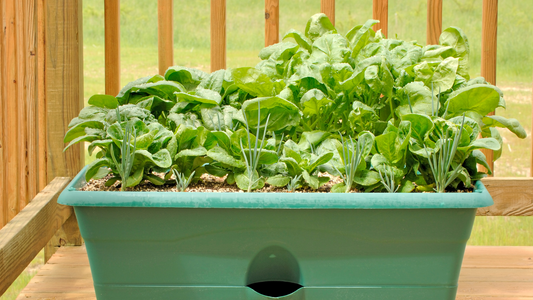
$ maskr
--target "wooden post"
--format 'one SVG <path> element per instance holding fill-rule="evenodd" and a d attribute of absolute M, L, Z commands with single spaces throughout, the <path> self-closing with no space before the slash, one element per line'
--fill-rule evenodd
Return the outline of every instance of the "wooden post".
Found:
<path fill-rule="evenodd" d="M 211 0 L 211 26 L 210 24 L 211 32 L 211 72 L 221 69 L 226 69 L 226 0 Z"/>
<path fill-rule="evenodd" d="M 174 64 L 173 61 L 173 0 L 158 0 L 158 42 L 159 74 L 164 75 L 167 69 Z"/>
<path fill-rule="evenodd" d="M 373 19 L 378 20 L 381 22 L 373 26 L 374 31 L 379 31 L 377 30 L 381 29 L 384 36 L 387 37 L 388 35 L 388 0 L 373 0 Z"/>
<path fill-rule="evenodd" d="M 442 31 L 442 0 L 428 0 L 427 11 L 427 38 L 426 45 L 439 45 L 439 38 Z"/>
<path fill-rule="evenodd" d="M 76 216 L 73 211 L 70 216 L 60 228 L 56 231 L 54 235 L 50 240 L 44 247 L 44 260 L 46 263 L 57 250 L 57 248 L 65 246 L 79 246 L 83 245 L 83 240 L 81 236 L 78 225 Z"/>
<path fill-rule="evenodd" d="M 485 78 L 486 81 L 496 86 L 496 67 L 497 35 L 498 0 L 483 0 L 482 32 L 482 44 L 481 67 L 481 76 Z M 492 150 L 482 150 L 486 156 L 489 166 L 494 173 L 493 154 Z M 479 168 L 482 172 L 486 171 L 484 167 Z M 491 115 L 494 115 L 492 111 Z"/>
<path fill-rule="evenodd" d="M 265 0 L 265 47 L 275 44 L 279 42 L 279 0 Z"/>
<path fill-rule="evenodd" d="M 321 12 L 325 14 L 330 20 L 333 25 L 335 25 L 335 0 L 321 0 Z"/>
<path fill-rule="evenodd" d="M 105 18 L 105 93 L 109 95 L 116 96 L 120 90 L 120 0 L 105 0 L 104 10 Z"/>
<path fill-rule="evenodd" d="M 64 176 L 72 178 L 77 174 L 84 164 L 84 157 L 81 144 L 71 147 L 68 151 L 63 152 L 64 145 L 63 138 L 71 119 L 77 116 L 83 106 L 83 76 L 82 43 L 83 39 L 82 28 L 82 5 L 81 0 L 71 1 L 44 1 L 44 9 L 45 23 L 38 26 L 44 26 L 44 53 L 38 53 L 45 56 L 45 96 L 47 112 L 47 146 L 48 150 L 47 169 L 48 182 L 52 181 L 56 177 Z M 54 247 L 45 247 L 45 257 L 51 257 L 50 249 L 54 250 Z M 77 234 L 71 234 L 67 239 L 77 240 Z"/>

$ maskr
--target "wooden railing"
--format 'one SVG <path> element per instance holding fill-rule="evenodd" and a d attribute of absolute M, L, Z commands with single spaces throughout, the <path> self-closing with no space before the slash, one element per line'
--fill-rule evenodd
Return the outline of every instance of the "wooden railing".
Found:
<path fill-rule="evenodd" d="M 83 105 L 83 83 L 81 51 L 81 1 L 75 1 L 16 0 L 1 0 L 0 5 L 0 18 L 2 26 L 0 33 L 0 120 L 0 229 L 20 212 L 36 194 L 57 176 L 74 176 L 85 163 L 81 145 L 76 145 L 72 151 L 63 152 L 64 145 L 63 138 L 70 120 L 77 116 Z"/>
<path fill-rule="evenodd" d="M 63 245 L 81 245 L 82 241 L 75 215 L 71 206 L 57 205 L 57 199 L 59 195 L 70 181 L 69 177 L 57 177 L 45 188 L 16 216 L 5 226 L 0 231 L 0 296 L 4 293 L 11 284 L 56 233 L 60 229 L 64 232 L 64 236 L 60 242 Z"/>
<path fill-rule="evenodd" d="M 28 0 L 3 0 L 0 5 L 0 14 L 2 23 L 0 53 L 1 66 L 0 71 L 0 134 L 0 227 L 7 224 L 0 232 L 0 296 L 45 245 L 49 248 L 48 256 L 52 253 L 54 246 L 65 244 L 82 244 L 73 209 L 56 204 L 57 197 L 68 182 L 69 178 L 54 178 L 60 176 L 74 177 L 83 164 L 81 146 L 63 153 L 63 136 L 71 119 L 77 115 L 82 106 L 81 44 L 81 0 L 64 1 Z M 533 216 L 533 178 L 485 178 L 484 182 L 496 203 L 491 207 L 479 209 L 477 215 L 506 216 Z M 120 89 L 119 0 L 105 0 L 105 60 L 106 94 L 116 95 Z M 497 0 L 483 0 L 482 76 L 492 83 L 496 83 L 496 58 Z M 211 0 L 211 71 L 226 67 L 226 0 Z M 159 70 L 161 74 L 173 63 L 172 0 L 158 0 L 159 52 Z M 279 41 L 279 0 L 265 0 L 265 45 L 270 45 Z M 442 0 L 428 0 L 427 31 L 427 44 L 437 43 L 442 27 Z M 381 21 L 374 29 L 381 29 L 384 34 L 388 34 L 388 0 L 374 0 L 373 18 Z M 336 9 L 334 0 L 321 0 L 321 10 L 334 22 Z M 533 152 L 531 173 L 533 177 Z"/>
<path fill-rule="evenodd" d="M 71 208 L 59 206 L 55 203 L 55 198 L 67 183 L 69 179 L 53 179 L 59 176 L 73 177 L 85 163 L 81 145 L 75 146 L 73 151 L 63 152 L 63 138 L 71 119 L 77 116 L 83 104 L 81 1 L 13 0 L 1 0 L 0 5 L 0 79 L 0 275 L 0 296 L 40 250 L 45 249 L 45 260 L 53 254 L 55 247 L 65 243 L 72 244 L 81 244 L 77 223 Z"/>

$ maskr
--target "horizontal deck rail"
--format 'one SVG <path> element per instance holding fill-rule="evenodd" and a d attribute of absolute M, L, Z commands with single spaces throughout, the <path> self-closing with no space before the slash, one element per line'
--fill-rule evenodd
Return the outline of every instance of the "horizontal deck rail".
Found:
<path fill-rule="evenodd" d="M 22 211 L 0 230 L 0 296 L 4 293 L 11 284 L 27 266 L 69 218 L 74 215 L 72 207 L 57 204 L 57 198 L 70 181 L 70 178 L 64 177 L 57 177 L 40 192 L 35 197 Z M 79 244 L 81 244 L 81 238 L 79 238 Z M 73 222 L 76 223 L 75 216 Z"/>

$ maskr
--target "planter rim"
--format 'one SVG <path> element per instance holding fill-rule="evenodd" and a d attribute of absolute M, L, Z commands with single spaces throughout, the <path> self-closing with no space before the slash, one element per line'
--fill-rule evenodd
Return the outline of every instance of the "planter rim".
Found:
<path fill-rule="evenodd" d="M 107 207 L 143 207 L 166 208 L 216 208 L 261 209 L 433 209 L 437 208 L 450 209 L 476 208 L 489 206 L 493 204 L 492 198 L 481 181 L 476 181 L 474 191 L 470 193 L 396 193 L 392 195 L 388 193 L 253 193 L 237 193 L 233 192 L 219 193 L 211 192 L 207 193 L 195 192 L 133 192 L 79 191 L 86 184 L 85 177 L 86 167 L 84 167 L 69 184 L 57 199 L 59 204 L 74 206 Z"/>

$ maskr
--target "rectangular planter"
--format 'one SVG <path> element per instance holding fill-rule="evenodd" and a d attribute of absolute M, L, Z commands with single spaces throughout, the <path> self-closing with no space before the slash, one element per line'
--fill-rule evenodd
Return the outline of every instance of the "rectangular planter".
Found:
<path fill-rule="evenodd" d="M 493 200 L 481 182 L 477 182 L 474 193 L 416 193 L 408 194 L 362 193 L 340 194 L 302 193 L 186 193 L 154 192 L 86 192 L 77 190 L 84 185 L 84 168 L 59 197 L 58 203 L 74 206 L 82 235 L 85 240 L 98 299 L 141 299 L 234 300 L 271 299 L 322 300 L 350 299 L 403 300 L 451 300 L 455 298 L 459 273 L 466 243 L 469 237 L 477 208 L 491 205 Z M 293 283 L 289 287 L 281 282 Z"/>

